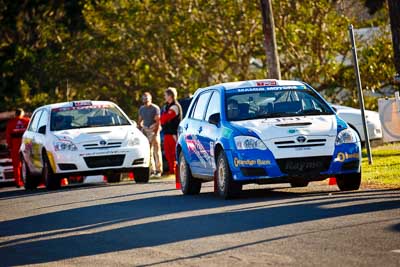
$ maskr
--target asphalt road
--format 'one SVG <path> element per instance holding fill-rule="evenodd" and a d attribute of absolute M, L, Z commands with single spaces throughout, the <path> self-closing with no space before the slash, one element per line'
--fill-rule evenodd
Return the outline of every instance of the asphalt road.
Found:
<path fill-rule="evenodd" d="M 211 184 L 206 184 L 199 196 L 184 196 L 175 189 L 172 180 L 160 180 L 145 184 L 137 184 L 130 182 L 112 185 L 94 185 L 70 186 L 55 192 L 49 192 L 44 189 L 30 192 L 10 187 L 0 189 L 0 266 L 32 264 L 66 266 L 84 265 L 95 266 L 286 266 L 400 266 L 400 192 L 395 190 L 363 190 L 355 192 L 339 192 L 336 187 L 323 184 L 312 185 L 305 189 L 291 189 L 284 186 L 264 186 L 248 185 L 241 199 L 225 201 L 212 194 Z"/>

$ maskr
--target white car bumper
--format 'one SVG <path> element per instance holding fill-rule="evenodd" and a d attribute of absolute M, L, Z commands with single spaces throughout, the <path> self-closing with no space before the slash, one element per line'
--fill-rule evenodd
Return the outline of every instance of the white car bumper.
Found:
<path fill-rule="evenodd" d="M 84 150 L 84 151 L 55 151 L 47 153 L 52 167 L 56 174 L 101 174 L 107 171 L 121 171 L 119 172 L 129 171 L 135 168 L 145 167 L 149 167 L 149 149 L 144 149 L 141 147 L 123 147 L 119 148 L 116 148 L 104 150 L 100 149 L 91 151 Z"/>

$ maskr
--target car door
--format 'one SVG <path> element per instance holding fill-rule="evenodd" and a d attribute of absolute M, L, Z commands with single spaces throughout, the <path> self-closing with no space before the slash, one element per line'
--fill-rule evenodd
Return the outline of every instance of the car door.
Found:
<path fill-rule="evenodd" d="M 219 132 L 219 126 L 209 122 L 211 115 L 218 116 L 220 119 L 221 109 L 221 97 L 219 91 L 214 91 L 212 94 L 207 107 L 205 116 L 202 125 L 202 130 L 203 131 L 199 132 L 198 139 L 201 145 L 201 154 L 205 160 L 206 164 L 202 165 L 201 168 L 200 173 L 205 176 L 213 177 L 215 169 L 214 149 L 215 141 L 217 140 Z M 220 115 L 213 115 L 218 114 Z"/>
<path fill-rule="evenodd" d="M 49 115 L 47 110 L 43 110 L 41 114 L 40 118 L 38 122 L 37 131 L 33 140 L 34 153 L 33 154 L 33 162 L 34 162 L 37 169 L 41 172 L 41 171 L 43 167 L 43 158 L 42 151 L 43 153 L 43 148 L 45 145 L 46 133 L 50 129 L 46 129 L 48 128 Z"/>
<path fill-rule="evenodd" d="M 22 149 L 22 151 L 25 160 L 29 169 L 32 173 L 38 173 L 39 171 L 34 161 L 34 140 L 36 137 L 38 127 L 38 123 L 41 115 L 42 114 L 42 110 L 37 110 L 33 115 L 30 123 L 27 130 L 24 134 Z"/>
<path fill-rule="evenodd" d="M 199 140 L 199 135 L 202 131 L 204 121 L 203 121 L 207 105 L 211 92 L 207 90 L 207 92 L 202 93 L 194 100 L 196 101 L 188 117 L 183 126 L 185 134 L 185 141 L 188 147 L 188 157 L 189 163 L 191 170 L 194 175 L 202 173 L 202 168 L 206 163 L 204 158 L 202 152 L 201 144 Z"/>

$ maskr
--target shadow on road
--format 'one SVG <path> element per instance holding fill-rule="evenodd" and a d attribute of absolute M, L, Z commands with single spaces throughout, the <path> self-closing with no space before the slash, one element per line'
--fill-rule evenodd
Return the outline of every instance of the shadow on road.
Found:
<path fill-rule="evenodd" d="M 265 190 L 246 190 L 243 198 L 231 201 L 220 200 L 211 193 L 202 194 L 198 196 L 184 196 L 180 195 L 160 196 L 122 202 L 96 205 L 16 219 L 0 223 L 0 234 L 3 238 L 18 235 L 31 234 L 32 236 L 0 242 L 0 256 L 3 265 L 37 264 L 72 258 L 153 246 L 206 237 L 243 232 L 322 219 L 339 217 L 349 215 L 396 209 L 400 208 L 399 196 L 390 191 L 362 191 L 358 193 L 341 193 L 330 195 L 325 192 L 306 194 L 308 193 L 277 192 Z M 190 215 L 178 214 L 181 218 L 163 218 L 163 216 L 189 211 L 219 208 L 224 206 L 227 211 L 215 211 L 200 215 Z M 365 203 L 360 204 L 359 199 L 364 199 L 370 201 L 379 200 L 379 202 Z M 136 222 L 140 219 L 155 217 L 152 221 Z M 262 243 L 277 239 L 266 238 Z M 246 208 L 235 207 L 246 203 Z M 89 233 L 81 231 L 95 230 Z M 399 230 L 397 225 L 394 230 Z M 63 234 L 67 236 L 58 237 Z M 269 204 L 269 200 L 274 203 Z"/>

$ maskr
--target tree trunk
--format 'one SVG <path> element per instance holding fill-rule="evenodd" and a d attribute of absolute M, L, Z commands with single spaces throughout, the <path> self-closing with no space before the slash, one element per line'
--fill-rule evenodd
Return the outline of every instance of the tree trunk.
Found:
<path fill-rule="evenodd" d="M 280 66 L 277 48 L 276 41 L 275 32 L 275 28 L 273 14 L 271 0 L 260 0 L 262 16 L 263 20 L 263 25 L 262 23 L 263 28 L 265 43 L 267 70 L 268 77 L 274 79 L 281 79 L 280 70 Z"/>
<path fill-rule="evenodd" d="M 400 1 L 398 0 L 388 0 L 389 8 L 390 23 L 391 25 L 392 36 L 394 55 L 394 63 L 397 74 L 400 74 Z"/>

